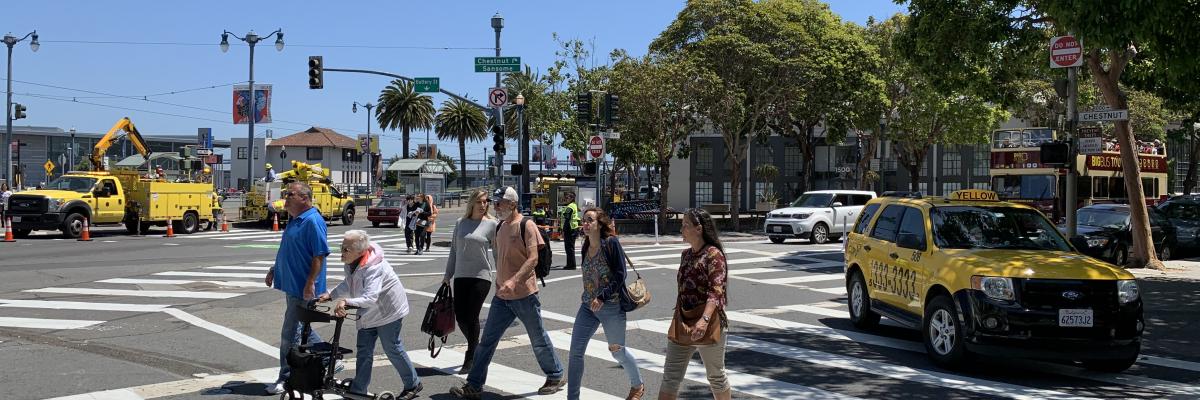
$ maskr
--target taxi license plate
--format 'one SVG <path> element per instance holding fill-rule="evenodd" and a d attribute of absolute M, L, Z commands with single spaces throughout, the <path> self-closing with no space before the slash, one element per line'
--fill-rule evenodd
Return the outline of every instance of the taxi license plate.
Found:
<path fill-rule="evenodd" d="M 1060 309 L 1058 313 L 1058 325 L 1061 327 L 1094 327 L 1094 317 L 1093 310 L 1089 309 Z"/>
<path fill-rule="evenodd" d="M 13 216 L 12 218 L 12 222 L 22 222 L 22 217 L 18 216 Z"/>
<path fill-rule="evenodd" d="M 774 226 L 773 228 L 772 226 L 773 232 L 781 232 L 783 231 L 783 227 L 779 226 Z"/>

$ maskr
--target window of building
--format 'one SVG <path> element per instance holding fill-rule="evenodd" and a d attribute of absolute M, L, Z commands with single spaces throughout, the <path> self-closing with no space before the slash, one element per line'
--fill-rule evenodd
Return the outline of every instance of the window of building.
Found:
<path fill-rule="evenodd" d="M 712 182 L 696 182 L 694 195 L 695 197 L 695 204 L 697 207 L 713 203 L 712 202 L 712 194 L 713 187 Z"/>
<path fill-rule="evenodd" d="M 765 201 L 764 198 L 774 194 L 773 183 L 769 182 L 755 182 L 755 188 L 754 193 L 756 197 L 756 201 Z"/>
<path fill-rule="evenodd" d="M 236 154 L 236 158 L 239 159 L 246 159 L 247 157 L 247 147 L 237 147 Z"/>
<path fill-rule="evenodd" d="M 959 182 L 944 182 L 942 185 L 942 195 L 948 195 L 948 194 L 962 189 L 962 184 Z"/>
<path fill-rule="evenodd" d="M 974 147 L 973 158 L 972 176 L 979 177 L 989 176 L 990 162 L 990 149 L 985 145 L 978 145 Z"/>
<path fill-rule="evenodd" d="M 695 157 L 696 155 L 696 175 L 702 177 L 708 177 L 712 176 L 713 164 L 713 156 L 714 150 L 708 143 L 701 143 L 696 148 Z"/>
<path fill-rule="evenodd" d="M 731 186 L 731 182 L 724 182 L 722 186 L 722 191 L 721 195 L 724 203 L 730 203 L 732 195 Z M 744 183 L 743 188 L 744 190 Z"/>
<path fill-rule="evenodd" d="M 923 193 L 927 194 L 931 193 L 929 191 L 928 185 L 929 186 L 928 182 L 919 182 L 918 190 Z"/>
<path fill-rule="evenodd" d="M 763 144 L 755 148 L 755 165 L 770 164 L 774 164 L 775 162 L 773 153 L 772 149 L 769 144 Z"/>
<path fill-rule="evenodd" d="M 986 190 L 990 190 L 990 184 L 987 182 L 976 182 L 972 183 L 971 188 L 976 189 Z"/>
<path fill-rule="evenodd" d="M 802 167 L 802 160 L 800 148 L 794 145 L 789 145 L 784 147 L 784 162 L 782 176 L 795 177 L 800 175 Z"/>
<path fill-rule="evenodd" d="M 255 146 L 253 151 L 254 151 L 253 155 L 254 159 L 259 159 L 260 157 L 260 147 L 256 146 Z"/>
<path fill-rule="evenodd" d="M 961 164 L 962 157 L 960 152 L 955 148 L 951 148 L 949 149 L 944 149 L 942 156 L 942 170 L 941 172 L 943 176 L 956 176 L 961 174 L 962 167 Z"/>
<path fill-rule="evenodd" d="M 319 147 L 307 147 L 307 153 L 306 158 L 309 160 L 323 160 L 323 148 Z"/>

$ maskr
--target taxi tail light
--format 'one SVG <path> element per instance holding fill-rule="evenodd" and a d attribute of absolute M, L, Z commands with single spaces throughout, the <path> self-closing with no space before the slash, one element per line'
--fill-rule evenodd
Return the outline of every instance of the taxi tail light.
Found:
<path fill-rule="evenodd" d="M 990 298 L 1010 301 L 1015 300 L 1015 294 L 1013 288 L 1012 279 L 1005 277 L 998 277 L 980 276 L 976 275 L 971 277 L 972 288 L 981 291 Z"/>

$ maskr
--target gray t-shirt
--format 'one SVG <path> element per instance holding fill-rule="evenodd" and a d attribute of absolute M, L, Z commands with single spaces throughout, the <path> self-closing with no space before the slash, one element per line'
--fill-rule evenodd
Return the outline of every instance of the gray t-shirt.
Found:
<path fill-rule="evenodd" d="M 487 253 L 493 248 L 498 225 L 498 221 L 494 219 L 475 220 L 467 218 L 461 218 L 456 223 L 452 237 L 444 279 L 459 278 L 477 278 L 492 281 L 495 268 L 493 256 Z"/>

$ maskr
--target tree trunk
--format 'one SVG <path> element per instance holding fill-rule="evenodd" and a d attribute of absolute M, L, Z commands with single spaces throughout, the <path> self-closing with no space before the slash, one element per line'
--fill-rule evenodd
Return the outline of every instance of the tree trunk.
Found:
<path fill-rule="evenodd" d="M 868 172 L 870 172 L 871 161 L 876 151 L 879 142 L 878 135 L 873 135 L 869 137 L 858 162 L 858 171 L 859 176 L 858 183 L 858 190 L 869 190 L 870 182 L 868 178 Z"/>
<path fill-rule="evenodd" d="M 1200 136 L 1194 134 L 1190 139 L 1191 143 L 1191 149 L 1189 154 L 1187 171 L 1183 183 L 1183 194 L 1191 194 L 1197 182 L 1197 167 L 1200 162 Z"/>
<path fill-rule="evenodd" d="M 462 172 L 459 178 L 460 184 L 461 189 L 465 191 L 467 189 L 466 168 L 466 150 L 465 146 L 466 136 L 459 136 L 459 142 L 460 164 L 461 168 L 460 171 Z"/>
<path fill-rule="evenodd" d="M 815 151 L 813 143 L 813 133 L 815 126 L 806 124 L 806 126 L 802 126 L 801 133 L 797 137 L 798 146 L 801 152 L 802 160 L 803 164 L 801 170 L 800 189 L 798 195 L 813 189 L 813 182 L 815 163 Z"/>
<path fill-rule="evenodd" d="M 659 209 L 658 226 L 659 232 L 665 232 L 665 224 L 667 217 L 668 197 L 667 192 L 669 188 L 670 164 L 670 155 L 665 159 L 659 159 L 659 175 L 660 189 L 658 193 L 659 199 Z"/>
<path fill-rule="evenodd" d="M 410 158 L 409 148 L 410 136 L 410 131 L 407 126 L 402 129 L 402 137 L 403 147 L 402 158 L 406 159 Z"/>

